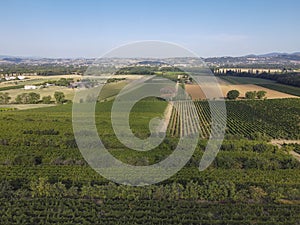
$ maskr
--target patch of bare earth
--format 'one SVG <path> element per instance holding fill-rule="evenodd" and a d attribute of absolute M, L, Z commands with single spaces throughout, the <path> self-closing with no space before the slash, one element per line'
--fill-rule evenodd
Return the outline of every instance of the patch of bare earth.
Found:
<path fill-rule="evenodd" d="M 230 90 L 238 90 L 240 93 L 240 97 L 241 99 L 245 97 L 246 92 L 251 91 L 266 91 L 266 98 L 268 99 L 283 98 L 299 98 L 296 96 L 292 95 L 273 90 L 256 85 L 252 84 L 239 84 L 235 85 L 224 82 L 219 82 L 219 88 L 221 88 L 224 98 Z M 206 99 L 206 97 L 203 91 L 200 87 L 196 84 L 186 84 L 185 87 L 186 92 L 191 96 L 193 100 L 202 99 Z M 205 84 L 205 89 L 209 91 L 209 90 L 214 91 L 216 88 L 216 84 Z"/>
<path fill-rule="evenodd" d="M 300 140 L 284 140 L 274 139 L 270 141 L 270 143 L 279 147 L 280 148 L 283 146 L 281 145 L 288 144 L 300 144 Z M 289 154 L 291 155 L 300 162 L 300 154 L 294 151 L 290 151 Z"/>

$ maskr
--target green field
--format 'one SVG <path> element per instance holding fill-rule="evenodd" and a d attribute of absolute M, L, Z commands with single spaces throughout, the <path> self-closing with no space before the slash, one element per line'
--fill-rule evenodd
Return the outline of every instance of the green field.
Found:
<path fill-rule="evenodd" d="M 296 87 L 288 85 L 277 83 L 267 83 L 263 84 L 259 84 L 260 86 L 274 90 L 289 94 L 296 95 L 294 96 L 299 96 L 300 98 L 300 88 L 298 87 Z"/>
<path fill-rule="evenodd" d="M 296 140 L 300 139 L 300 129 L 299 125 L 300 121 L 299 117 L 300 105 L 300 99 L 293 98 L 291 99 L 274 99 L 259 101 L 255 100 L 239 101 L 230 101 L 226 102 L 227 114 L 227 123 L 226 134 L 235 136 L 236 135 L 252 139 L 256 139 L 260 136 L 264 136 L 275 139 L 289 139 Z M 197 101 L 195 105 L 201 123 L 200 130 L 203 137 L 206 138 L 210 136 L 210 125 L 211 121 L 210 116 L 210 110 L 208 102 L 204 101 Z M 169 127 L 170 135 L 177 136 L 180 134 L 180 123 L 178 122 L 179 118 L 178 114 L 173 110 L 171 121 Z M 186 108 L 184 109 L 188 111 L 187 114 L 192 112 Z M 193 125 L 187 124 L 184 127 Z"/>
<path fill-rule="evenodd" d="M 263 84 L 271 84 L 276 83 L 275 81 L 271 81 L 271 80 L 257 78 L 247 77 L 229 76 L 220 76 L 218 77 L 232 84 L 254 84 L 258 85 Z"/>
<path fill-rule="evenodd" d="M 281 123 L 271 127 L 275 135 L 281 134 L 285 137 L 296 137 L 300 134 L 294 124 L 299 111 L 299 99 L 283 99 L 279 100 L 227 102 L 229 114 L 240 114 L 234 133 L 228 136 L 213 164 L 205 171 L 199 173 L 198 166 L 205 147 L 206 139 L 200 140 L 193 156 L 185 167 L 175 175 L 159 184 L 142 187 L 133 187 L 113 184 L 98 174 L 85 162 L 77 148 L 73 134 L 71 113 L 72 105 L 68 104 L 53 107 L 16 111 L 0 112 L 0 126 L 5 131 L 0 134 L 0 210 L 1 224 L 48 224 L 52 223 L 63 224 L 115 224 L 119 223 L 136 224 L 215 224 L 295 224 L 299 222 L 300 180 L 300 163 L 287 153 L 291 150 L 291 146 L 280 148 L 269 144 L 263 139 L 249 140 L 238 133 L 244 129 L 241 123 L 250 128 L 259 121 L 262 128 L 269 129 L 283 109 L 289 109 L 286 117 L 281 117 Z M 126 148 L 115 138 L 110 122 L 111 101 L 97 104 L 96 113 L 96 122 L 99 134 L 105 145 L 116 158 L 133 165 L 149 165 L 161 160 L 171 153 L 177 145 L 177 139 L 168 135 L 160 146 L 148 152 L 137 152 Z M 131 115 L 130 124 L 136 136 L 143 138 L 149 136 L 148 123 L 152 117 L 161 117 L 167 103 L 150 97 L 135 105 Z M 277 112 L 268 114 L 261 116 L 265 112 Z M 294 129 L 285 130 L 289 127 Z"/>

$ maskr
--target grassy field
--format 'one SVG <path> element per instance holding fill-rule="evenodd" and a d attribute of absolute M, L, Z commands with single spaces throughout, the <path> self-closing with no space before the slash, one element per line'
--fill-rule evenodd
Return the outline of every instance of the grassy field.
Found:
<path fill-rule="evenodd" d="M 259 84 L 260 86 L 274 90 L 289 94 L 296 95 L 294 96 L 299 96 L 300 98 L 300 88 L 288 85 L 277 83 L 267 83 L 263 84 Z"/>
<path fill-rule="evenodd" d="M 66 87 L 56 86 L 50 86 L 50 87 L 39 89 L 31 90 L 17 89 L 13 89 L 5 91 L 2 91 L 9 93 L 9 97 L 10 96 L 13 102 L 17 95 L 24 93 L 28 93 L 32 92 L 40 94 L 41 97 L 50 95 L 52 98 L 53 101 L 54 99 L 54 92 L 59 91 L 59 92 L 63 92 L 65 95 L 66 99 L 71 100 L 73 99 L 75 91 L 75 89 L 70 88 Z"/>
<path fill-rule="evenodd" d="M 218 77 L 232 84 L 254 84 L 258 85 L 263 84 L 271 84 L 276 83 L 275 81 L 271 81 L 271 80 L 257 78 L 247 77 L 228 76 L 227 76 L 220 76 Z"/>
<path fill-rule="evenodd" d="M 78 79 L 82 79 L 82 76 L 78 75 L 55 75 L 53 76 L 29 76 L 25 78 L 27 79 L 21 80 L 14 80 L 10 81 L 0 82 L 0 88 L 3 87 L 18 85 L 32 85 L 42 83 L 44 82 L 58 80 L 62 78 L 71 78 L 75 80 L 75 81 Z"/>
<path fill-rule="evenodd" d="M 70 88 L 62 86 L 50 86 L 50 87 L 39 89 L 31 90 L 17 89 L 13 89 L 1 91 L 0 92 L 7 93 L 8 93 L 11 98 L 10 102 L 14 102 L 15 98 L 20 94 L 24 93 L 28 93 L 32 92 L 40 94 L 40 99 L 41 97 L 50 95 L 52 97 L 52 101 L 55 101 L 54 96 L 55 91 L 63 92 L 67 100 L 73 100 L 74 95 L 77 90 L 75 89 Z M 126 81 L 122 81 L 110 83 L 106 84 L 103 88 L 100 95 L 101 100 L 109 100 L 114 98 L 119 92 L 128 82 L 125 80 Z M 27 105 L 29 106 L 24 105 L 20 106 L 21 105 L 16 105 L 16 108 L 23 109 L 30 108 L 34 108 L 45 107 L 40 104 L 36 104 L 34 105 Z"/>

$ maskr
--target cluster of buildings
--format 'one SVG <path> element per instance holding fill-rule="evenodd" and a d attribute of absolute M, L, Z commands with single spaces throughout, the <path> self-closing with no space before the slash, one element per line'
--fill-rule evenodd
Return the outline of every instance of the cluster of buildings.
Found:
<path fill-rule="evenodd" d="M 17 80 L 24 80 L 26 77 L 23 75 L 16 75 L 18 76 L 10 75 L 5 75 L 4 78 L 6 81 Z"/>

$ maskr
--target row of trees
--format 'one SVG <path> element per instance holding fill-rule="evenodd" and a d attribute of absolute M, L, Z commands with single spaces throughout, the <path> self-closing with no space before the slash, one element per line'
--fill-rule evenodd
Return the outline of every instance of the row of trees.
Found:
<path fill-rule="evenodd" d="M 17 97 L 15 99 L 15 103 L 18 104 L 37 104 L 39 103 L 48 104 L 52 103 L 52 98 L 50 95 L 46 96 L 43 96 L 41 100 L 40 98 L 40 94 L 32 92 L 28 93 L 24 93 L 17 95 Z M 54 94 L 55 102 L 59 104 L 61 104 L 65 102 L 66 101 L 65 96 L 63 92 L 55 92 Z M 11 98 L 9 95 L 9 93 L 5 92 L 7 93 L 0 93 L 0 104 L 9 104 Z"/>
<path fill-rule="evenodd" d="M 238 71 L 238 72 L 231 70 L 229 70 L 225 72 L 227 73 L 218 73 L 218 75 L 227 76 L 247 77 L 252 77 L 266 79 L 275 81 L 282 84 L 292 85 L 293 86 L 300 87 L 300 75 L 299 73 L 295 73 L 275 74 L 263 72 L 264 73 L 255 73 L 251 72 L 251 70 L 248 72 L 244 72 Z M 285 71 L 287 70 L 282 70 Z"/>
<path fill-rule="evenodd" d="M 261 99 L 265 98 L 266 93 L 267 92 L 262 90 L 260 91 L 249 91 L 245 93 L 245 98 L 248 99 L 257 99 L 255 98 Z M 230 90 L 227 94 L 227 99 L 231 100 L 235 100 L 236 99 L 240 96 L 240 92 L 237 90 Z"/>

